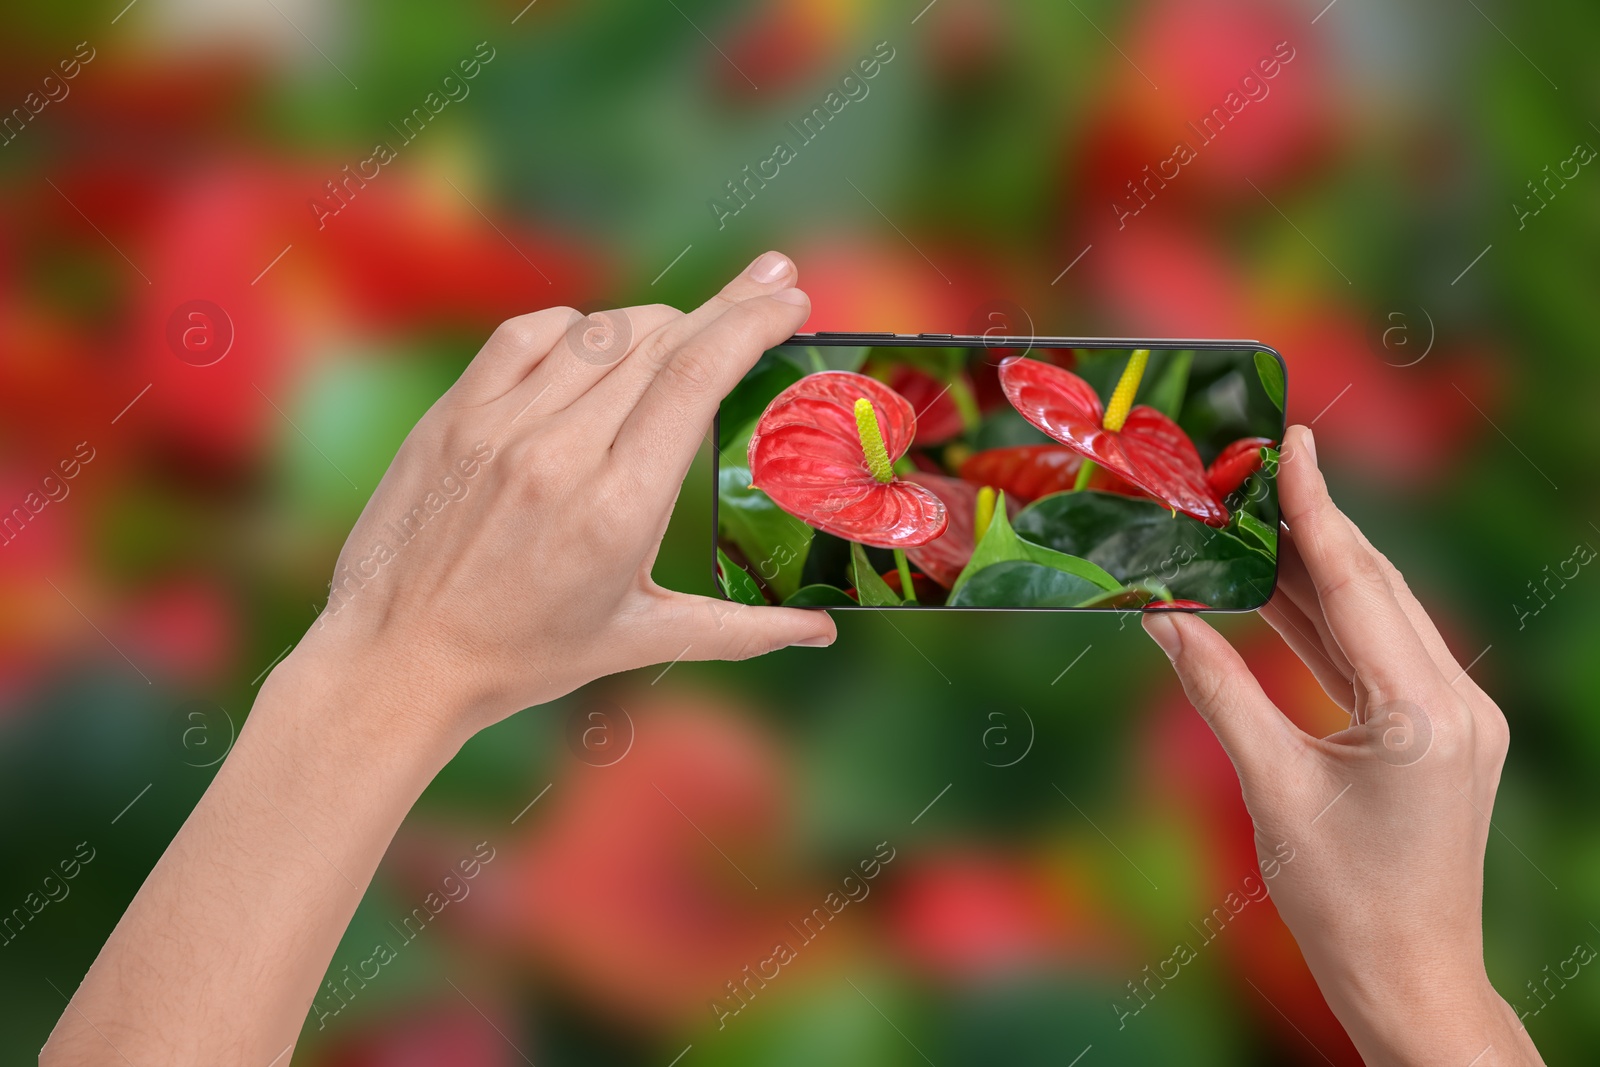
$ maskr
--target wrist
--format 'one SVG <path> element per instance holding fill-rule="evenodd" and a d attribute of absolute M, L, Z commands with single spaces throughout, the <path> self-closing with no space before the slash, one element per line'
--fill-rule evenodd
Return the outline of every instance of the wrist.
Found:
<path fill-rule="evenodd" d="M 410 804 L 470 737 L 465 701 L 450 698 L 450 687 L 433 683 L 414 668 L 394 671 L 378 658 L 351 655 L 307 639 L 273 669 L 262 685 L 240 743 L 254 732 L 259 746 L 274 751 L 303 775 L 382 776 L 385 785 L 396 787 L 395 801 Z"/>
<path fill-rule="evenodd" d="M 389 653 L 372 645 L 313 630 L 268 674 L 253 714 L 325 733 L 335 733 L 355 744 L 367 746 L 402 759 L 425 754 L 440 754 L 437 770 L 470 738 L 475 704 L 468 685 L 431 665 L 423 655 Z"/>
<path fill-rule="evenodd" d="M 1531 1045 L 1515 1013 L 1493 987 L 1480 963 L 1413 972 L 1407 979 L 1382 983 L 1350 982 L 1338 993 L 1330 992 L 1326 997 L 1367 1064 L 1406 1067 L 1452 1062 L 1489 1064 L 1540 1063 Z M 1489 1049 L 1495 1050 L 1478 1060 Z"/>

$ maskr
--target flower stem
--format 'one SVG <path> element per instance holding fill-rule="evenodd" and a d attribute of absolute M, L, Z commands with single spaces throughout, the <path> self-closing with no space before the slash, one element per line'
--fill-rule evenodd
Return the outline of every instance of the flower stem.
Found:
<path fill-rule="evenodd" d="M 1084 490 L 1087 486 L 1097 465 L 1085 457 L 1081 466 L 1073 487 L 1073 492 Z"/>
<path fill-rule="evenodd" d="M 893 553 L 900 581 L 902 598 L 905 603 L 913 604 L 917 603 L 911 577 L 909 563 L 903 550 L 896 548 Z"/>

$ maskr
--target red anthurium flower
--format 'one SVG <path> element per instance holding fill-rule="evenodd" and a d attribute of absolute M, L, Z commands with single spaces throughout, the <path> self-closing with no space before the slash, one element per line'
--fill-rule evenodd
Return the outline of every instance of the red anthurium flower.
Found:
<path fill-rule="evenodd" d="M 908 477 L 935 493 L 946 506 L 948 523 L 942 535 L 920 546 L 906 550 L 906 554 L 911 562 L 930 578 L 946 589 L 951 587 L 972 556 L 977 537 L 980 486 L 972 482 L 931 473 L 919 472 Z M 1009 492 L 1006 500 L 1008 515 L 1014 515 L 1020 508 L 1020 503 L 1011 499 Z M 993 515 L 992 501 L 986 519 Z"/>
<path fill-rule="evenodd" d="M 1142 609 L 1146 611 L 1171 610 L 1209 610 L 1210 606 L 1201 602 L 1183 599 L 1176 599 L 1169 601 L 1152 601 Z"/>
<path fill-rule="evenodd" d="M 916 432 L 916 416 L 910 403 L 887 386 L 865 375 L 843 371 L 823 371 L 803 378 L 776 396 L 759 419 L 747 450 L 753 483 L 783 509 L 816 528 L 851 541 L 882 548 L 905 548 L 925 544 L 943 534 L 948 522 L 947 508 L 931 490 L 895 475 L 892 464 L 907 451 Z"/>
<path fill-rule="evenodd" d="M 1000 365 L 1009 359 L 1029 353 L 1034 358 L 1070 370 L 1075 366 L 1077 357 L 1075 350 L 1068 348 L 1053 349 L 1045 348 L 1032 348 L 1023 353 L 1013 348 L 991 347 L 984 349 L 983 358 L 970 364 L 968 372 L 972 380 L 975 403 L 980 413 L 986 413 L 1008 404 L 998 373 Z"/>
<path fill-rule="evenodd" d="M 1103 408 L 1095 390 L 1075 374 L 1036 360 L 1020 359 L 1007 362 L 1000 369 L 1001 382 L 1013 406 L 1033 425 L 1174 509 L 1215 527 L 1227 524 L 1229 511 L 1208 486 L 1205 472 L 1192 441 L 1175 423 L 1152 407 L 1131 404 L 1149 355 L 1147 350 L 1136 350 L 1107 407 Z"/>
<path fill-rule="evenodd" d="M 1002 447 L 975 453 L 964 461 L 960 469 L 961 478 L 973 483 L 992 486 L 1005 492 L 1008 500 L 1027 503 L 1049 494 L 1073 489 L 1084 461 L 1080 453 L 1065 445 L 1045 444 Z M 1097 467 L 1091 474 L 1087 487 L 1134 496 L 1148 496 L 1144 492 L 1102 467 Z"/>
<path fill-rule="evenodd" d="M 1238 489 L 1249 476 L 1262 467 L 1261 448 L 1275 446 L 1272 438 L 1250 437 L 1237 440 L 1223 448 L 1206 472 L 1206 480 L 1215 495 L 1221 499 Z"/>
<path fill-rule="evenodd" d="M 965 388 L 970 395 L 972 385 L 964 373 L 960 377 L 960 386 L 948 384 L 926 372 L 906 364 L 898 364 L 889 370 L 888 385 L 912 404 L 917 416 L 914 443 L 920 446 L 940 443 L 960 434 L 965 427 L 961 411 L 952 393 L 953 388 Z"/>
<path fill-rule="evenodd" d="M 911 596 L 917 601 L 924 603 L 937 601 L 942 594 L 941 586 L 927 575 L 916 571 L 911 577 Z M 899 570 L 891 570 L 879 575 L 892 591 L 903 597 L 908 596 L 903 589 Z"/>

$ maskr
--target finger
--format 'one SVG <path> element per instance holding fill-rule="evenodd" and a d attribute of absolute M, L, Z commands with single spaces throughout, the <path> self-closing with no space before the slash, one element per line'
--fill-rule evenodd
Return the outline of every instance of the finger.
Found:
<path fill-rule="evenodd" d="M 774 249 L 759 256 L 721 290 L 701 305 L 650 338 L 651 345 L 668 351 L 703 330 L 728 310 L 753 297 L 768 295 L 797 285 L 798 271 L 791 259 Z"/>
<path fill-rule="evenodd" d="M 670 500 L 664 501 L 664 506 L 660 508 L 660 514 L 652 535 L 646 543 L 650 546 L 644 557 L 640 567 L 640 574 L 653 584 L 653 570 L 670 524 L 671 518 L 677 506 L 678 498 L 681 494 L 681 482 L 678 489 L 674 491 Z"/>
<path fill-rule="evenodd" d="M 513 388 L 510 398 L 517 408 L 516 418 L 544 416 L 565 409 L 618 366 L 648 338 L 685 316 L 680 310 L 664 304 L 634 306 L 584 315 L 570 308 L 562 334 L 551 341 L 548 354 Z"/>
<path fill-rule="evenodd" d="M 1493 703 L 1461 666 L 1401 572 L 1370 540 L 1354 522 L 1345 516 L 1353 534 L 1378 562 L 1398 603 L 1442 676 L 1464 695 L 1477 698 L 1481 703 Z M 1280 540 L 1280 586 L 1288 591 L 1298 604 L 1312 604 L 1316 622 L 1322 630 L 1326 630 L 1326 622 L 1316 604 L 1315 590 L 1297 551 L 1293 550 L 1292 534 L 1285 534 Z M 1348 677 L 1352 669 L 1339 646 L 1324 633 L 1329 652 Z"/>
<path fill-rule="evenodd" d="M 1363 532 L 1352 521 L 1351 528 L 1356 537 L 1374 556 L 1383 570 L 1400 606 L 1440 671 L 1447 679 L 1455 678 L 1462 673 L 1460 665 L 1429 616 L 1416 597 L 1402 574 L 1384 554 L 1375 548 Z"/>
<path fill-rule="evenodd" d="M 1347 516 L 1342 516 L 1354 535 L 1380 566 L 1397 602 L 1440 672 L 1449 679 L 1461 673 L 1459 663 L 1451 653 L 1426 612 L 1412 593 L 1403 576 Z M 1310 619 L 1325 642 L 1327 652 L 1347 678 L 1353 674 L 1353 668 L 1328 629 L 1313 582 L 1294 544 L 1292 534 L 1285 534 L 1280 540 L 1280 567 L 1279 586 Z"/>
<path fill-rule="evenodd" d="M 1293 741 L 1304 736 L 1267 697 L 1249 668 L 1228 641 L 1197 616 L 1179 612 L 1146 612 L 1142 620 L 1144 629 L 1170 659 L 1192 706 L 1205 718 L 1234 764 L 1248 797 L 1254 782 L 1281 773 L 1274 769 L 1293 752 Z"/>
<path fill-rule="evenodd" d="M 764 352 L 790 337 L 809 315 L 809 299 L 797 289 L 785 289 L 769 296 L 755 297 L 734 307 L 677 348 L 664 361 L 635 406 L 622 423 L 613 445 L 614 455 L 650 459 L 653 480 L 674 485 L 680 482 L 710 425 L 718 404 Z M 585 400 L 585 405 L 597 402 L 600 391 Z"/>
<path fill-rule="evenodd" d="M 1324 479 L 1316 465 L 1314 438 L 1306 427 L 1295 426 L 1285 437 L 1291 448 L 1280 466 L 1280 498 L 1284 517 L 1314 587 L 1332 635 L 1355 669 L 1363 689 L 1379 704 L 1414 692 L 1419 682 L 1443 683 L 1442 677 L 1399 604 L 1379 563 L 1354 534 L 1352 526 L 1330 499 Z"/>
<path fill-rule="evenodd" d="M 1339 670 L 1329 656 L 1326 647 L 1315 626 L 1289 597 L 1281 591 L 1259 609 L 1258 613 L 1282 638 L 1289 647 L 1308 667 L 1325 693 L 1346 712 L 1353 714 L 1355 701 L 1354 688 L 1350 678 Z"/>
<path fill-rule="evenodd" d="M 500 324 L 463 372 L 454 388 L 465 398 L 480 403 L 500 398 L 517 386 L 541 361 L 579 313 L 574 308 L 559 306 L 511 318 Z"/>
<path fill-rule="evenodd" d="M 675 593 L 668 594 L 669 619 L 657 628 L 660 659 L 715 660 L 742 660 L 791 646 L 821 647 L 832 644 L 836 637 L 836 625 L 824 610 L 753 606 L 715 598 Z"/>
<path fill-rule="evenodd" d="M 1310 630 L 1319 640 L 1323 656 L 1346 681 L 1354 679 L 1355 669 L 1333 635 L 1314 585 L 1290 531 L 1280 531 L 1278 591 L 1306 618 Z"/>
<path fill-rule="evenodd" d="M 733 310 L 752 300 L 791 290 L 799 275 L 791 261 L 780 253 L 772 251 L 761 255 L 718 293 L 699 307 L 643 340 L 637 350 L 601 389 L 596 389 L 592 406 L 610 414 L 613 426 L 619 426 L 639 404 L 641 399 L 679 352 Z M 801 318 L 788 332 L 792 334 L 805 319 Z"/>

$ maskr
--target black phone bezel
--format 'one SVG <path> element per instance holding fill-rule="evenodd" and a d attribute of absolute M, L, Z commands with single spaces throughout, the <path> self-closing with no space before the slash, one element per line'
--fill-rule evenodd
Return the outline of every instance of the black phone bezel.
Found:
<path fill-rule="evenodd" d="M 1285 380 L 1284 433 L 1288 427 L 1287 413 L 1288 367 L 1281 353 L 1269 345 L 1250 339 L 1214 339 L 981 335 L 934 333 L 902 334 L 886 332 L 820 332 L 794 335 L 771 348 L 801 345 L 820 347 L 951 347 L 997 349 L 1067 348 L 1238 351 L 1264 352 L 1277 360 Z M 727 595 L 717 577 L 718 486 L 721 456 L 716 444 L 720 437 L 720 406 L 711 430 L 712 515 L 711 538 L 712 587 L 717 598 L 732 604 L 739 603 Z M 1081 607 L 951 607 L 947 605 L 919 605 L 895 610 L 962 613 L 994 612 L 1071 613 L 1118 615 L 1149 610 Z M 1245 614 L 1257 612 L 1277 590 L 1282 561 L 1275 555 L 1273 584 L 1260 605 L 1242 608 L 1163 608 L 1195 614 Z M 878 606 L 850 605 L 803 607 L 809 610 L 889 610 Z"/>

